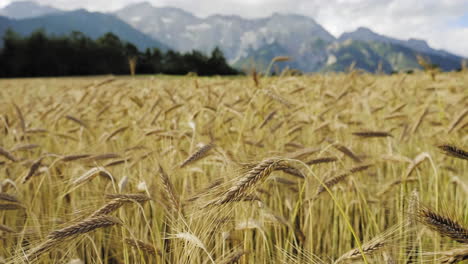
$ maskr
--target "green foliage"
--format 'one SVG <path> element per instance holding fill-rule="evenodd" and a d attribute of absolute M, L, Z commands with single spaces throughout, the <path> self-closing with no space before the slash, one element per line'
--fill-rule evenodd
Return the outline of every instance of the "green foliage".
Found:
<path fill-rule="evenodd" d="M 153 74 L 157 73 L 168 74 L 185 74 L 192 72 L 202 75 L 230 75 L 239 74 L 236 70 L 230 67 L 227 63 L 222 52 L 219 48 L 215 48 L 210 57 L 196 51 L 184 54 L 170 50 L 165 53 L 156 48 L 150 49 L 140 52 L 134 44 L 122 41 L 119 37 L 112 33 L 107 33 L 96 40 L 91 39 L 80 32 L 73 32 L 65 36 L 48 36 L 41 30 L 36 31 L 27 37 L 22 37 L 9 29 L 4 36 L 4 47 L 0 52 L 0 77 L 29 77 L 52 76 L 68 76 L 106 74 L 129 74 L 128 58 L 137 58 L 136 73 Z"/>

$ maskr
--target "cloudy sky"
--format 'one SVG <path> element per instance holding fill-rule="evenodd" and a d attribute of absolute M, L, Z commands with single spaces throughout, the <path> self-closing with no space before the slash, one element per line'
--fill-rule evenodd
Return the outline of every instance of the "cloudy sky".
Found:
<path fill-rule="evenodd" d="M 205 17 L 214 14 L 236 14 L 244 17 L 253 18 L 268 16 L 275 12 L 303 14 L 312 17 L 334 35 L 338 36 L 345 31 L 351 31 L 360 26 L 370 27 L 375 32 L 402 39 L 415 38 L 425 39 L 433 48 L 441 48 L 468 57 L 468 0 L 147 0 L 155 6 L 170 6 L 182 8 L 201 17 Z M 41 4 L 51 5 L 63 9 L 85 8 L 94 11 L 113 11 L 132 3 L 143 2 L 140 0 L 35 0 Z M 16 0 L 0 0 L 0 7 L 4 6 Z"/>

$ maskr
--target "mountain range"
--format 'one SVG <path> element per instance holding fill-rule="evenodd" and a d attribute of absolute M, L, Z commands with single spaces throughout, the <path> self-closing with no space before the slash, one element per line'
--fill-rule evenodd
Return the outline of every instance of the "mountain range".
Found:
<path fill-rule="evenodd" d="M 417 61 L 418 54 L 447 71 L 458 69 L 463 58 L 445 51 L 431 48 L 426 41 L 417 39 L 401 40 L 378 34 L 367 28 L 361 27 L 352 32 L 347 32 L 336 38 L 312 18 L 300 15 L 276 13 L 268 17 L 256 19 L 247 19 L 237 16 L 213 15 L 205 18 L 201 18 L 181 9 L 170 7 L 155 7 L 146 2 L 129 5 L 112 13 L 89 12 L 83 9 L 72 11 L 65 11 L 27 1 L 14 2 L 0 10 L 0 30 L 0 36 L 8 27 L 25 36 L 38 28 L 43 28 L 46 32 L 57 35 L 66 34 L 74 30 L 82 32 L 94 39 L 110 31 L 117 35 L 122 39 L 133 43 L 141 50 L 152 47 L 156 47 L 164 50 L 169 48 L 182 52 L 197 50 L 208 53 L 216 47 L 221 48 L 229 62 L 239 68 L 255 67 L 264 69 L 275 56 L 289 56 L 292 60 L 278 64 L 281 68 L 290 67 L 306 72 L 333 71 L 343 71 L 354 63 L 355 67 L 375 73 L 377 69 L 387 72 L 408 70 L 420 67 Z"/>

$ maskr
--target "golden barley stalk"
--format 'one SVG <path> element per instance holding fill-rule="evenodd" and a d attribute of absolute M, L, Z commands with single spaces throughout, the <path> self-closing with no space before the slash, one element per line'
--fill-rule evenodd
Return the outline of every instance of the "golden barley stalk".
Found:
<path fill-rule="evenodd" d="M 75 155 L 71 155 L 63 156 L 61 159 L 61 161 L 66 162 L 74 161 L 77 160 L 87 158 L 91 156 L 90 154 L 73 154 Z"/>
<path fill-rule="evenodd" d="M 90 232 L 96 229 L 101 228 L 108 227 L 116 225 L 121 225 L 122 223 L 120 219 L 110 216 L 99 216 L 95 217 L 91 217 L 70 226 L 57 230 L 51 232 L 47 237 L 48 239 L 53 240 L 62 240 L 74 236 L 79 235 Z"/>
<path fill-rule="evenodd" d="M 432 254 L 442 255 L 441 257 L 437 259 L 437 263 L 444 264 L 453 264 L 461 262 L 468 259 L 468 246 L 464 245 L 464 246 L 459 247 L 449 250 L 441 252 L 437 252 L 425 253 L 428 255 L 434 255 Z"/>
<path fill-rule="evenodd" d="M 181 163 L 180 168 L 182 168 L 203 158 L 207 156 L 208 152 L 215 146 L 213 143 L 210 143 L 203 146 L 198 150 Z"/>
<path fill-rule="evenodd" d="M 366 138 L 377 137 L 394 137 L 389 132 L 381 131 L 362 131 L 360 132 L 353 132 L 352 134 L 357 136 Z"/>
<path fill-rule="evenodd" d="M 265 88 L 264 92 L 267 96 L 280 103 L 286 106 L 288 108 L 290 108 L 294 105 L 288 101 L 284 98 L 278 95 L 272 91 L 270 90 L 266 90 Z"/>
<path fill-rule="evenodd" d="M 161 256 L 162 254 L 160 250 L 155 248 L 154 246 L 148 243 L 143 242 L 143 241 L 135 239 L 126 238 L 125 241 L 125 243 L 134 248 L 138 249 L 142 251 L 150 254 L 154 256 L 159 255 Z"/>
<path fill-rule="evenodd" d="M 15 233 L 15 231 L 9 227 L 4 225 L 0 224 L 0 231 L 8 233 Z"/>
<path fill-rule="evenodd" d="M 279 158 L 271 158 L 263 161 L 258 164 L 253 168 L 232 187 L 225 192 L 222 196 L 214 201 L 210 202 L 207 206 L 214 205 L 220 205 L 232 201 L 236 201 L 241 199 L 245 195 L 247 195 L 249 190 L 256 187 L 260 183 L 262 182 L 276 169 L 289 166 L 288 162 L 283 159 Z"/>
<path fill-rule="evenodd" d="M 448 129 L 448 133 L 451 133 L 463 120 L 467 115 L 468 117 L 468 109 L 465 109 L 460 115 L 456 117 L 452 123 L 450 125 Z"/>
<path fill-rule="evenodd" d="M 418 221 L 430 228 L 430 229 L 439 233 L 439 235 L 451 238 L 453 240 L 461 243 L 468 244 L 468 227 L 466 227 L 453 218 L 436 212 L 426 207 L 421 206 L 416 216 Z"/>
<path fill-rule="evenodd" d="M 14 147 L 11 151 L 11 152 L 20 151 L 30 150 L 40 147 L 38 144 L 25 144 L 23 145 L 19 145 Z"/>
<path fill-rule="evenodd" d="M 430 159 L 430 157 L 429 153 L 425 152 L 423 152 L 416 156 L 410 165 L 408 166 L 407 171 L 405 177 L 405 179 L 407 179 L 417 167 L 419 165 L 424 161 L 427 159 Z"/>
<path fill-rule="evenodd" d="M 361 160 L 352 150 L 345 146 L 337 143 L 337 144 L 334 145 L 335 148 L 344 154 L 349 157 L 353 160 L 358 163 L 362 162 Z"/>
<path fill-rule="evenodd" d="M 259 128 L 263 128 L 268 122 L 272 120 L 275 115 L 276 115 L 277 111 L 276 110 L 271 112 L 266 116 L 266 117 L 259 127 Z"/>
<path fill-rule="evenodd" d="M 308 165 L 315 165 L 323 163 L 327 163 L 336 162 L 337 160 L 337 158 L 335 157 L 322 157 L 324 158 L 319 158 L 311 160 L 305 163 Z"/>
<path fill-rule="evenodd" d="M 81 120 L 77 118 L 70 115 L 66 115 L 65 118 L 78 124 L 81 126 L 86 127 L 84 128 L 88 128 L 87 124 Z"/>
<path fill-rule="evenodd" d="M 144 194 L 140 194 L 139 193 L 135 194 L 107 194 L 104 196 L 108 199 L 119 199 L 129 201 L 133 201 L 139 203 L 143 203 L 147 201 L 151 200 L 151 198 Z"/>
<path fill-rule="evenodd" d="M 446 144 L 442 144 L 444 145 L 439 145 L 438 148 L 442 150 L 446 155 L 457 158 L 468 160 L 468 152 L 454 145 Z"/>
<path fill-rule="evenodd" d="M 74 185 L 76 186 L 81 184 L 95 177 L 100 173 L 98 172 L 104 171 L 104 168 L 100 167 L 96 167 L 89 170 L 83 174 L 79 177 L 72 181 L 72 185 Z"/>
<path fill-rule="evenodd" d="M 305 177 L 304 173 L 298 169 L 294 167 L 288 166 L 284 167 L 280 167 L 275 170 L 278 170 L 283 171 L 285 173 L 299 178 L 304 179 Z"/>
<path fill-rule="evenodd" d="M 385 240 L 383 239 L 378 239 L 374 241 L 372 241 L 362 245 L 362 251 L 361 250 L 357 248 L 350 251 L 344 254 L 337 259 L 334 263 L 338 263 L 343 261 L 346 260 L 354 260 L 362 258 L 362 253 L 366 255 L 370 255 L 374 254 L 382 249 L 387 245 Z"/>
<path fill-rule="evenodd" d="M 21 205 L 16 203 L 0 203 L 0 211 L 5 210 L 15 210 L 24 209 L 24 206 Z"/>
<path fill-rule="evenodd" d="M 342 181 L 352 174 L 366 170 L 373 166 L 373 164 L 367 164 L 360 166 L 354 167 L 350 169 L 346 172 L 337 176 L 336 176 L 325 182 L 321 185 L 319 186 L 315 195 L 315 200 L 322 193 L 326 191 L 325 185 L 328 189 L 330 188 Z"/>
<path fill-rule="evenodd" d="M 136 202 L 142 204 L 150 199 L 149 197 L 143 194 L 111 194 L 105 196 L 113 200 L 110 201 L 102 207 L 94 212 L 90 217 L 95 217 L 103 215 L 107 215 L 115 211 L 121 207 L 125 204 L 133 202 Z"/>
<path fill-rule="evenodd" d="M 414 125 L 411 130 L 410 134 L 413 135 L 414 135 L 420 126 L 423 121 L 423 120 L 428 113 L 428 107 L 426 107 L 419 117 Z"/>
<path fill-rule="evenodd" d="M 20 123 L 21 129 L 24 133 L 26 130 L 26 125 L 25 120 L 20 108 L 14 103 L 13 104 L 17 113 L 18 117 L 20 119 Z"/>
<path fill-rule="evenodd" d="M 0 148 L 0 155 L 3 156 L 9 160 L 15 162 L 17 161 L 17 158 L 12 154 L 5 149 L 1 147 Z"/>
<path fill-rule="evenodd" d="M 104 141 L 106 142 L 110 140 L 117 135 L 118 135 L 118 134 L 123 132 L 129 128 L 129 126 L 124 126 L 126 127 L 122 127 L 116 130 L 109 134 L 110 135 L 106 137 Z"/>
<path fill-rule="evenodd" d="M 367 256 L 368 255 L 374 255 L 379 252 L 383 249 L 390 246 L 395 242 L 396 236 L 400 233 L 401 225 L 396 225 L 391 227 L 382 233 L 367 242 L 362 244 L 361 249 L 357 248 L 351 250 L 347 252 L 341 256 L 334 262 L 335 264 L 340 262 L 347 261 L 351 261 L 359 259 L 363 257 L 363 254 Z"/>
<path fill-rule="evenodd" d="M 180 199 L 176 192 L 174 187 L 169 177 L 162 167 L 163 166 L 159 165 L 159 174 L 164 187 L 164 190 L 166 194 L 167 198 L 170 201 L 171 209 L 176 212 L 181 210 L 180 201 Z"/>
<path fill-rule="evenodd" d="M 40 158 L 32 164 L 27 174 L 23 180 L 22 182 L 23 184 L 27 182 L 31 177 L 35 175 L 35 174 L 39 168 L 41 164 L 42 160 L 42 158 Z"/>
<path fill-rule="evenodd" d="M 103 153 L 105 154 L 100 154 L 92 156 L 87 158 L 87 161 L 98 161 L 110 159 L 121 158 L 121 155 L 120 155 L 116 153 Z"/>
<path fill-rule="evenodd" d="M 25 257 L 29 264 L 30 263 L 37 260 L 41 255 L 46 253 L 61 244 L 68 239 L 73 238 L 82 234 L 88 233 L 97 229 L 116 225 L 120 225 L 123 223 L 119 219 L 114 217 L 108 216 L 100 216 L 93 218 L 89 218 L 70 226 L 52 232 L 48 235 L 47 240 L 43 242 L 38 246 L 27 251 Z"/>
<path fill-rule="evenodd" d="M 240 249 L 242 250 L 238 250 L 234 252 L 233 252 L 226 257 L 218 263 L 223 264 L 231 264 L 238 263 L 241 257 L 248 253 L 249 252 L 244 250 Z"/>
<path fill-rule="evenodd" d="M 15 196 L 5 193 L 1 193 L 0 191 L 0 200 L 14 203 L 19 203 L 19 201 Z"/>

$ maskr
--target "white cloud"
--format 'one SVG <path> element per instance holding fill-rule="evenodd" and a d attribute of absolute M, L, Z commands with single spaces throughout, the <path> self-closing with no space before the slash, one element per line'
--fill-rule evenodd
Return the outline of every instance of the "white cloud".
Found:
<path fill-rule="evenodd" d="M 403 39 L 418 38 L 427 40 L 430 45 L 436 48 L 442 48 L 468 57 L 468 48 L 464 48 L 468 40 L 467 28 L 456 28 L 448 22 L 453 19 L 468 14 L 468 0 L 462 0 L 322 0 L 185 0 L 147 0 L 156 6 L 172 6 L 182 8 L 197 15 L 203 17 L 214 14 L 235 14 L 251 18 L 268 16 L 275 12 L 290 13 L 298 13 L 312 17 L 319 23 L 336 36 L 346 31 L 351 31 L 360 26 L 368 27 L 379 33 Z M 54 0 L 35 0 L 40 3 L 51 5 L 65 9 L 85 8 L 95 11 L 106 11 L 119 9 L 128 4 L 141 2 L 142 0 Z M 13 0 L 1 0 L 0 6 L 7 4 Z"/>

